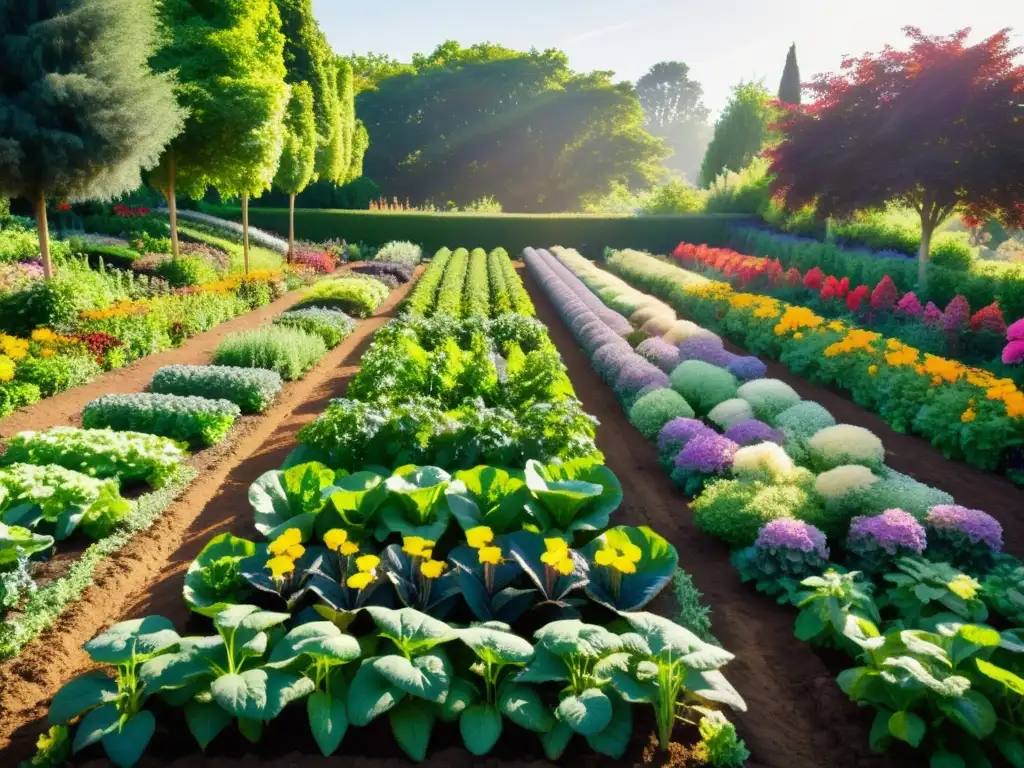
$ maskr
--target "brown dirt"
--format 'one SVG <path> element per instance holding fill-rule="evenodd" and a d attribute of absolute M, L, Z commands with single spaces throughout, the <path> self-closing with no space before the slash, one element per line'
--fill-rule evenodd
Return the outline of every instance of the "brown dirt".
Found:
<path fill-rule="evenodd" d="M 389 319 L 414 282 L 397 288 L 373 317 L 359 322 L 353 334 L 332 351 L 301 381 L 288 383 L 275 403 L 263 416 L 243 418 L 226 443 L 200 453 L 199 477 L 164 513 L 151 528 L 97 567 L 92 587 L 49 630 L 27 646 L 19 656 L 0 665 L 0 765 L 12 765 L 30 755 L 51 696 L 63 683 L 86 668 L 89 660 L 79 646 L 107 626 L 136 612 L 153 613 L 167 609 L 169 618 L 182 619 L 181 589 L 182 573 L 210 537 L 248 518 L 247 488 L 264 471 L 278 468 L 294 444 L 295 432 L 319 414 L 357 368 L 358 360 L 376 330 Z M 54 397 L 43 406 L 68 396 L 71 401 L 53 404 L 63 423 L 73 423 L 74 402 L 83 404 L 103 391 L 127 391 L 123 389 L 94 390 L 95 383 Z M 238 320 L 250 319 L 248 324 L 225 323 L 216 329 L 221 333 L 253 326 L 293 303 L 299 296 L 292 293 L 272 305 Z M 158 366 L 171 362 L 159 355 L 145 359 L 147 373 L 131 375 L 138 392 Z M 172 362 L 195 362 L 206 360 L 217 342 L 206 334 L 193 340 L 203 340 L 202 351 Z M 36 420 L 18 429 L 48 427 L 55 422 L 36 410 Z M 93 390 L 90 396 L 80 395 L 80 390 Z M 113 373 L 128 375 L 128 369 Z"/>

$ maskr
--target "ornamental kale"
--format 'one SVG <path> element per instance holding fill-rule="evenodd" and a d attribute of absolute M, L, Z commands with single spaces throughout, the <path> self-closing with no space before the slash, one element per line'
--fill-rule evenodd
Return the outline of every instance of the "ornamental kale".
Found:
<path fill-rule="evenodd" d="M 912 515 L 900 509 L 890 509 L 876 516 L 859 516 L 852 519 L 845 545 L 851 565 L 869 574 L 876 574 L 895 567 L 895 563 L 900 557 L 922 555 L 927 544 L 925 529 Z"/>
<path fill-rule="evenodd" d="M 934 560 L 945 560 L 958 567 L 978 573 L 984 573 L 992 566 L 994 557 L 1002 548 L 1002 526 L 991 516 L 984 512 L 953 504 L 934 505 L 929 511 L 925 523 L 928 533 L 928 557 Z"/>

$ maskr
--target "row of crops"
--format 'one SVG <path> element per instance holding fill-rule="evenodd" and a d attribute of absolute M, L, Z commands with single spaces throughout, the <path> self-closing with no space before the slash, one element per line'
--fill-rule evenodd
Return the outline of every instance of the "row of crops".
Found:
<path fill-rule="evenodd" d="M 377 333 L 346 393 L 299 433 L 300 444 L 281 469 L 262 475 L 249 491 L 255 536 L 249 539 L 223 534 L 211 540 L 188 570 L 182 595 L 204 633 L 183 637 L 169 620 L 156 616 L 119 623 L 84 645 L 97 670 L 71 681 L 52 699 L 50 741 L 83 750 L 98 743 L 116 766 L 131 766 L 144 753 L 161 717 L 190 732 L 201 749 L 232 728 L 254 743 L 272 736 L 285 709 L 304 707 L 312 737 L 327 756 L 385 717 L 394 740 L 409 757 L 422 761 L 437 729 L 454 728 L 474 756 L 489 753 L 505 731 L 535 739 L 551 760 L 582 746 L 618 760 L 633 737 L 634 707 L 651 707 L 666 749 L 678 716 L 701 722 L 698 752 L 717 764 L 741 761 L 746 753 L 719 706 L 746 707 L 720 670 L 733 655 L 662 617 L 643 610 L 671 580 L 679 560 L 673 547 L 653 529 L 625 525 L 622 488 L 594 444 L 594 419 L 582 410 L 564 366 L 505 253 L 461 250 L 439 252 L 408 299 L 407 312 Z"/>
<path fill-rule="evenodd" d="M 759 359 L 727 352 L 719 336 L 691 321 L 709 317 L 728 332 L 742 333 L 744 339 L 796 339 L 813 332 L 797 306 L 780 311 L 776 300 L 736 293 L 639 251 L 614 253 L 608 264 L 624 281 L 569 250 L 526 251 L 525 262 L 603 378 L 613 388 L 633 424 L 658 446 L 662 465 L 693 500 L 694 525 L 728 544 L 740 578 L 796 612 L 794 636 L 845 660 L 838 668 L 838 686 L 854 702 L 875 712 L 869 740 L 876 751 L 894 750 L 902 759 L 927 758 L 935 768 L 1024 764 L 1024 566 L 1002 550 L 1002 526 L 986 512 L 958 505 L 952 497 L 885 466 L 885 449 L 878 437 L 862 427 L 840 423 L 819 403 L 804 400 L 786 383 L 766 377 L 767 368 Z M 820 324 L 828 339 L 812 344 L 814 365 L 825 366 L 849 353 L 854 330 Z M 670 300 L 691 319 L 679 319 L 673 308 L 643 290 Z"/>

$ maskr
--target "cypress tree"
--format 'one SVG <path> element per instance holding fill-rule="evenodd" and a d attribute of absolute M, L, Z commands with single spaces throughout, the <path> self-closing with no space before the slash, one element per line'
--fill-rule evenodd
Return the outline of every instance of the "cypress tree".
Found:
<path fill-rule="evenodd" d="M 289 242 L 288 259 L 292 257 L 294 249 L 294 219 L 295 197 L 308 186 L 314 175 L 317 145 L 317 137 L 313 103 L 313 91 L 307 83 L 301 83 L 292 87 L 284 125 L 284 144 L 274 183 L 289 196 Z"/>
<path fill-rule="evenodd" d="M 800 105 L 801 101 L 801 85 L 799 69 L 797 61 L 795 43 L 789 48 L 779 88 L 778 95 L 779 101 L 785 104 Z"/>
<path fill-rule="evenodd" d="M 337 63 L 338 113 L 339 111 L 338 128 L 340 136 L 342 173 L 341 183 L 350 180 L 350 171 L 352 163 L 356 127 L 353 76 L 353 71 L 351 63 L 344 59 L 338 59 Z"/>
<path fill-rule="evenodd" d="M 174 81 L 171 74 L 153 74 L 147 63 L 155 45 L 156 23 L 153 0 L 53 0 L 49 2 L 0 1 L 0 194 L 23 197 L 34 205 L 45 277 L 52 277 L 46 213 L 46 197 L 110 199 L 141 185 L 141 171 L 154 166 L 167 143 L 181 130 L 183 114 L 174 97 Z"/>

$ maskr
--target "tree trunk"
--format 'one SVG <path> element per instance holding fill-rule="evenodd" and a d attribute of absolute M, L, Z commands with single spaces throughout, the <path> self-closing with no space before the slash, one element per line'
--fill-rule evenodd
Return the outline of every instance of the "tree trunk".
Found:
<path fill-rule="evenodd" d="M 45 197 L 45 193 L 40 191 L 35 202 L 35 212 L 41 256 L 45 280 L 53 277 L 53 272 L 50 254 L 48 226 Z"/>
<path fill-rule="evenodd" d="M 290 265 L 293 256 L 295 239 L 295 228 L 294 224 L 295 204 L 296 194 L 289 194 L 289 235 L 287 261 Z"/>
<path fill-rule="evenodd" d="M 177 216 L 175 182 L 175 157 L 172 149 L 169 154 L 168 171 L 169 182 L 165 197 L 166 196 L 168 204 L 170 224 L 170 234 L 172 250 L 172 258 L 177 259 L 180 255 L 179 243 L 177 229 Z"/>
<path fill-rule="evenodd" d="M 921 219 L 922 229 L 918 260 L 918 283 L 919 291 L 922 295 L 926 286 L 927 272 L 927 266 L 932 236 L 935 225 L 930 221 L 930 217 L 922 212 Z"/>
<path fill-rule="evenodd" d="M 244 273 L 249 274 L 249 243 L 248 220 L 248 194 L 243 194 L 241 200 L 242 209 L 243 243 Z"/>

